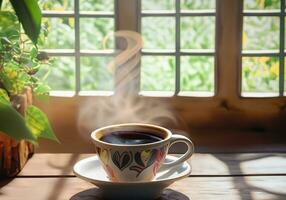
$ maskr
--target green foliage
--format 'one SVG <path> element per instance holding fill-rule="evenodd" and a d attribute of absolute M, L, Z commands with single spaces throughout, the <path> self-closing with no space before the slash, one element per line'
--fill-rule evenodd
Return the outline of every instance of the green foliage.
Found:
<path fill-rule="evenodd" d="M 0 99 L 0 131 L 6 133 L 13 138 L 17 140 L 25 139 L 31 141 L 31 142 L 35 142 L 36 140 L 35 136 L 32 134 L 30 130 L 26 125 L 25 121 L 21 115 L 13 108 L 9 101 L 5 101 L 3 97 L 3 96 Z M 3 95 L 4 94 L 2 92 L 1 95 Z"/>
<path fill-rule="evenodd" d="M 163 0 L 165 1 L 159 0 L 145 0 L 141 1 L 142 5 L 142 9 L 145 10 L 174 10 L 175 8 L 175 1 L 173 0 Z"/>
<path fill-rule="evenodd" d="M 27 125 L 35 137 L 41 137 L 53 140 L 59 142 L 59 141 L 53 132 L 53 131 L 47 117 L 41 110 L 34 106 L 31 105 L 27 107 L 26 114 L 26 121 Z"/>
<path fill-rule="evenodd" d="M 6 102 L 7 104 L 10 100 L 10 99 L 6 91 L 7 90 L 5 90 L 1 88 L 0 89 L 0 102 L 1 100 L 4 104 Z"/>
<path fill-rule="evenodd" d="M 114 30 L 114 19 L 104 19 L 106 18 L 100 19 L 93 19 L 89 18 L 89 19 L 84 18 L 80 20 L 80 30 L 81 48 L 84 49 L 103 49 L 103 40 L 109 32 L 115 31 Z M 112 37 L 108 40 L 107 47 L 105 48 L 112 49 L 113 49 L 115 45 L 113 44 L 115 43 L 113 37 Z"/>
<path fill-rule="evenodd" d="M 182 57 L 181 58 L 181 90 L 184 91 L 214 91 L 214 58 L 209 56 L 184 56 Z"/>
<path fill-rule="evenodd" d="M 181 9 L 184 10 L 199 10 L 201 9 L 206 10 L 211 9 L 209 10 L 214 9 L 215 9 L 216 1 L 217 0 L 181 0 Z"/>
<path fill-rule="evenodd" d="M 244 17 L 244 25 L 243 29 L 244 33 L 243 36 L 243 49 L 248 50 L 262 50 L 279 49 L 279 34 L 280 30 L 279 26 L 279 18 L 275 17 Z"/>
<path fill-rule="evenodd" d="M 279 9 L 280 7 L 280 0 L 244 0 L 244 9 L 251 10 L 255 10 L 272 9 Z"/>
<path fill-rule="evenodd" d="M 279 61 L 278 57 L 244 57 L 242 61 L 243 68 L 242 69 L 243 80 L 242 81 L 242 90 L 245 92 L 278 92 L 279 84 Z"/>
<path fill-rule="evenodd" d="M 87 90 L 85 91 L 94 90 L 98 90 L 109 91 L 113 89 L 113 83 L 112 74 L 108 71 L 106 67 L 110 61 L 111 61 L 112 57 L 84 57 L 82 58 L 81 59 L 81 72 L 82 90 Z"/>
<path fill-rule="evenodd" d="M 44 33 L 40 35 L 39 42 L 39 48 L 48 49 L 69 49 L 74 48 L 74 19 L 72 18 L 44 18 L 43 21 L 42 28 Z"/>
<path fill-rule="evenodd" d="M 74 2 L 73 0 L 38 0 L 38 4 L 39 4 L 42 10 L 59 10 L 57 11 L 64 10 L 73 10 Z"/>
<path fill-rule="evenodd" d="M 214 49 L 215 47 L 215 17 L 182 17 L 181 20 L 181 48 L 184 49 Z"/>
<path fill-rule="evenodd" d="M 36 45 L 37 41 L 40 31 L 41 25 L 41 12 L 36 0 L 10 0 L 11 3 L 15 11 L 17 16 L 25 31 L 25 32 L 28 36 L 33 42 Z"/>
<path fill-rule="evenodd" d="M 38 77 L 45 77 L 44 82 L 48 82 L 50 87 L 55 90 L 69 90 L 71 91 L 75 89 L 75 61 L 74 57 L 57 57 L 51 60 L 50 61 L 50 65 L 46 65 L 42 67 L 36 75 Z"/>
<path fill-rule="evenodd" d="M 110 11 L 108 12 L 114 11 L 114 0 L 79 0 L 80 8 L 80 10 L 85 11 Z"/>
<path fill-rule="evenodd" d="M 24 119 L 13 107 L 10 102 L 10 97 L 20 95 L 25 91 L 27 87 L 32 88 L 35 95 L 39 95 L 48 94 L 49 87 L 41 82 L 35 75 L 38 71 L 42 63 L 47 63 L 47 58 L 44 53 L 39 54 L 37 48 L 34 44 L 38 36 L 36 35 L 32 35 L 32 42 L 27 36 L 27 35 L 21 32 L 21 27 L 17 17 L 12 10 L 8 9 L 0 11 L 0 93 L 0 131 L 5 133 L 16 140 L 26 139 L 35 142 L 37 137 L 44 137 L 58 141 L 53 132 L 46 116 L 38 109 L 33 106 L 28 107 L 27 112 L 27 118 Z M 29 9 L 33 7 L 33 3 L 30 1 L 25 1 L 25 3 L 30 3 L 26 9 Z M 18 2 L 14 2 L 13 6 L 21 6 L 20 1 Z M 18 7 L 18 12 L 27 12 L 27 10 L 22 10 Z M 28 17 L 24 15 L 20 15 L 23 17 Z M 33 27 L 28 27 L 32 30 Z M 22 22 L 22 24 L 27 22 Z"/>
<path fill-rule="evenodd" d="M 145 17 L 143 18 L 142 19 L 142 35 L 144 43 L 144 48 L 149 49 L 175 49 L 175 19 L 172 17 Z M 159 35 L 157 34 L 160 33 Z"/>
<path fill-rule="evenodd" d="M 143 58 L 142 56 L 141 69 L 141 90 L 146 91 L 174 91 L 175 87 L 175 61 L 174 57 L 168 56 L 144 56 Z"/>
<path fill-rule="evenodd" d="M 22 93 L 26 87 L 39 88 L 49 87 L 45 85 L 42 82 L 35 79 L 34 76 L 37 72 L 42 62 L 47 62 L 44 60 L 38 60 L 38 50 L 36 46 L 27 38 L 25 34 L 21 33 L 21 29 L 16 17 L 14 13 L 10 11 L 1 11 L 0 14 L 1 19 L 0 24 L 0 69 L 0 81 L 9 94 L 10 95 L 16 95 Z M 37 96 L 38 95 L 47 94 L 48 90 L 44 92 L 41 90 L 35 90 Z"/>

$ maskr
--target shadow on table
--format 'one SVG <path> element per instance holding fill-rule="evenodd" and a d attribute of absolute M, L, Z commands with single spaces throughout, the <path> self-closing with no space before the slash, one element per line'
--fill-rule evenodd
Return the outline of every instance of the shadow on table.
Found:
<path fill-rule="evenodd" d="M 241 200 L 254 200 L 256 199 L 254 193 L 265 193 L 265 195 L 271 195 L 271 199 L 274 200 L 284 200 L 286 199 L 286 195 L 262 188 L 253 185 L 245 179 L 249 178 L 247 177 L 249 176 L 241 176 L 241 174 L 244 174 L 241 164 L 244 162 L 257 160 L 262 159 L 270 158 L 274 156 L 279 157 L 286 158 L 286 156 L 285 155 L 269 153 L 259 155 L 255 154 L 239 155 L 235 156 L 235 159 L 226 159 L 230 157 L 225 157 L 224 154 L 216 154 L 215 157 L 227 165 L 230 175 L 232 175 L 233 179 L 233 185 L 238 192 Z M 266 174 L 261 173 L 263 174 L 259 174 L 261 176 L 267 176 L 267 172 Z M 256 176 L 257 174 L 250 174 Z M 268 178 L 271 179 L 271 177 Z"/>
<path fill-rule="evenodd" d="M 71 200 L 104 200 L 104 197 L 103 199 L 102 194 L 99 189 L 95 188 L 91 189 L 85 190 L 76 194 L 69 199 Z M 169 189 L 164 189 L 166 190 L 163 190 L 161 197 L 155 200 L 191 200 L 187 196 L 177 191 Z M 138 199 L 140 198 L 136 198 L 136 200 Z"/>

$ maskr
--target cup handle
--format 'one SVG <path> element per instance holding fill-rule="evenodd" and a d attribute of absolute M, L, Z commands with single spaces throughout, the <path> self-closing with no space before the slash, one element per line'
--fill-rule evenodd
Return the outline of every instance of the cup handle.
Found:
<path fill-rule="evenodd" d="M 172 167 L 181 163 L 187 160 L 191 157 L 194 152 L 194 145 L 190 139 L 182 135 L 173 134 L 170 140 L 171 140 L 170 143 L 169 147 L 170 147 L 174 144 L 179 143 L 184 143 L 186 144 L 188 149 L 187 150 L 185 154 L 180 157 L 176 160 L 175 161 L 162 163 L 162 166 L 160 167 Z"/>

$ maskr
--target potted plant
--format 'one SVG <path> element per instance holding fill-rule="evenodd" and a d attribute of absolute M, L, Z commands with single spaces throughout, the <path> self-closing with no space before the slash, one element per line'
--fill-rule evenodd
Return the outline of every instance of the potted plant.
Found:
<path fill-rule="evenodd" d="M 47 63 L 47 56 L 43 53 L 39 53 L 37 46 L 37 40 L 39 36 L 41 25 L 41 12 L 36 0 L 10 0 L 13 9 L 1 10 L 2 0 L 0 0 L 0 176 L 14 176 L 21 170 L 28 159 L 34 151 L 33 144 L 37 144 L 37 138 L 42 137 L 58 141 L 53 131 L 45 114 L 38 108 L 32 105 L 32 92 L 34 96 L 45 95 L 49 92 L 49 87 L 40 81 L 40 79 L 36 76 L 39 69 L 42 65 Z"/>

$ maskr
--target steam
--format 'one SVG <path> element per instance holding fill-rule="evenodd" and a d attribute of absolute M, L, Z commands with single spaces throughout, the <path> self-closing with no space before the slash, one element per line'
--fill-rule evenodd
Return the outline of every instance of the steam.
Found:
<path fill-rule="evenodd" d="M 125 41 L 126 49 L 119 51 L 119 53 L 107 66 L 108 71 L 114 75 L 114 85 L 115 91 L 114 95 L 94 99 L 93 97 L 88 99 L 79 107 L 78 127 L 80 132 L 85 134 L 97 128 L 108 125 L 114 124 L 134 122 L 143 123 L 148 123 L 162 125 L 171 123 L 173 124 L 177 122 L 170 107 L 166 104 L 160 103 L 153 99 L 143 99 L 138 96 L 137 86 L 140 75 L 140 70 L 138 66 L 140 59 L 140 51 L 143 46 L 141 35 L 136 32 L 128 31 L 120 31 L 108 34 L 103 41 L 103 47 L 107 43 L 108 39 L 113 36 L 121 38 L 121 42 Z"/>

